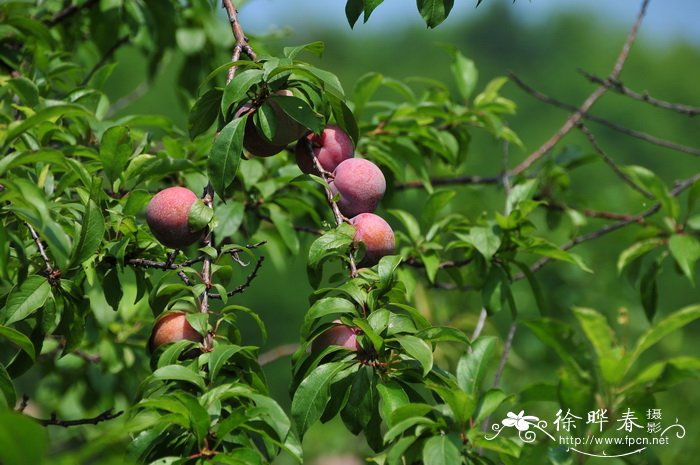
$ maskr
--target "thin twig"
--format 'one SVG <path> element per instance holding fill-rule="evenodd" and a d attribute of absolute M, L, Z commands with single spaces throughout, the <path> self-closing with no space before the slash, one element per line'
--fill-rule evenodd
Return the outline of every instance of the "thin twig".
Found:
<path fill-rule="evenodd" d="M 281 345 L 263 353 L 258 356 L 258 363 L 262 366 L 266 365 L 270 363 L 283 357 L 292 355 L 298 350 L 300 345 L 296 343 Z"/>
<path fill-rule="evenodd" d="M 647 103 L 654 106 L 690 116 L 695 116 L 700 114 L 700 107 L 696 107 L 687 105 L 674 103 L 655 98 L 646 93 L 639 93 L 630 89 L 623 85 L 621 81 L 609 78 L 605 79 L 594 75 L 583 70 L 579 71 L 592 82 L 604 86 L 610 90 L 639 101 Z"/>
<path fill-rule="evenodd" d="M 602 157 L 605 162 L 615 173 L 615 174 L 633 189 L 649 199 L 653 199 L 655 197 L 645 189 L 632 180 L 629 176 L 626 175 L 614 161 L 602 148 L 593 134 L 583 123 L 579 122 L 576 127 L 584 134 L 595 151 Z"/>
<path fill-rule="evenodd" d="M 688 146 L 654 136 L 647 133 L 626 127 L 613 122 L 601 117 L 585 112 L 581 112 L 573 105 L 564 102 L 538 91 L 525 83 L 515 75 L 511 74 L 510 77 L 521 89 L 538 99 L 553 106 L 565 109 L 571 111 L 576 111 L 580 117 L 576 120 L 577 125 L 581 118 L 596 122 L 619 132 L 655 145 L 690 154 L 696 156 L 700 156 L 700 149 Z"/>
<path fill-rule="evenodd" d="M 497 388 L 499 384 L 512 348 L 514 338 L 517 327 L 517 323 L 513 321 L 510 326 L 504 345 L 503 352 L 498 365 L 492 386 L 492 388 Z M 484 421 L 482 425 L 482 431 L 487 431 L 489 427 L 491 418 L 490 414 Z"/>
<path fill-rule="evenodd" d="M 548 140 L 539 148 L 513 169 L 510 173 L 512 175 L 517 175 L 523 172 L 545 155 L 566 135 L 570 132 L 594 104 L 608 89 L 604 86 L 598 86 L 589 96 L 575 111 L 565 122 L 561 128 Z M 642 5 L 633 26 L 630 31 L 614 65 L 609 79 L 618 79 L 621 72 L 628 57 L 632 46 L 636 39 L 638 31 L 649 4 L 649 0 L 643 0 Z"/>
<path fill-rule="evenodd" d="M 252 272 L 247 276 L 246 281 L 232 290 L 227 292 L 228 297 L 244 292 L 250 285 L 257 276 L 257 274 L 263 263 L 265 258 L 264 256 L 260 256 L 257 261 L 255 266 Z M 223 297 L 219 294 L 215 293 L 206 293 L 210 299 L 220 299 Z"/>
<path fill-rule="evenodd" d="M 82 10 L 88 9 L 99 3 L 99 0 L 88 0 L 81 5 L 72 4 L 65 8 L 57 12 L 47 23 L 50 26 L 54 26 L 68 19 L 77 13 Z"/>
<path fill-rule="evenodd" d="M 109 409 L 94 417 L 74 420 L 65 420 L 59 419 L 55 413 L 52 413 L 50 419 L 34 419 L 44 426 L 54 426 L 69 427 L 81 425 L 95 425 L 101 422 L 112 420 L 122 415 L 125 411 L 114 412 L 114 409 Z"/>
<path fill-rule="evenodd" d="M 321 175 L 325 182 L 324 188 L 328 203 L 331 208 L 335 218 L 337 226 L 340 226 L 344 223 L 350 223 L 349 219 L 343 215 L 340 211 L 337 203 L 334 199 L 334 195 L 329 186 L 329 184 L 332 178 L 332 174 L 325 170 L 316 156 L 311 145 L 311 140 L 305 139 L 307 144 L 306 151 L 310 156 L 317 171 Z M 350 271 L 350 275 L 353 279 L 358 276 L 357 266 L 354 257 L 352 249 L 348 254 Z"/>
<path fill-rule="evenodd" d="M 231 0 L 223 0 L 223 7 L 226 9 L 231 26 L 232 31 L 236 42 L 233 49 L 231 61 L 236 62 L 239 60 L 241 53 L 245 53 L 251 60 L 256 61 L 256 55 L 253 50 L 248 44 L 248 40 L 246 37 L 238 19 L 238 13 L 235 6 Z M 229 69 L 227 76 L 227 86 L 233 79 L 237 69 L 236 64 Z"/>
<path fill-rule="evenodd" d="M 439 178 L 430 179 L 430 184 L 434 186 L 461 185 L 499 184 L 502 180 L 502 176 L 457 176 L 459 177 Z M 424 187 L 423 181 L 417 180 L 413 180 L 396 184 L 396 190 L 400 190 L 420 188 Z"/>
<path fill-rule="evenodd" d="M 638 215 L 624 214 L 614 212 L 590 209 L 584 209 L 580 210 L 563 204 L 549 201 L 541 204 L 540 206 L 548 210 L 559 211 L 563 212 L 570 209 L 573 209 L 587 217 L 609 220 L 620 221 L 638 221 Z"/>
<path fill-rule="evenodd" d="M 486 320 L 488 315 L 486 308 L 482 307 L 478 318 L 477 323 L 471 337 L 472 342 L 478 338 L 481 334 L 485 325 Z M 472 353 L 474 349 L 470 346 L 468 349 L 468 353 Z"/>
<path fill-rule="evenodd" d="M 127 35 L 117 40 L 104 54 L 101 58 L 90 70 L 81 82 L 81 86 L 86 85 L 96 71 L 108 62 L 118 50 L 122 46 L 131 41 L 131 37 Z"/>
<path fill-rule="evenodd" d="M 51 261 L 41 240 L 38 234 L 31 224 L 25 223 L 38 249 L 39 253 L 43 260 L 45 264 L 45 272 L 48 277 L 53 273 L 54 269 L 52 265 Z"/>

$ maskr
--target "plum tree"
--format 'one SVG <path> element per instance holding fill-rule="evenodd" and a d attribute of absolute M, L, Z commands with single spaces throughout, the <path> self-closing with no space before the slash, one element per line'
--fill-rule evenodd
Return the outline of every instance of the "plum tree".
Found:
<path fill-rule="evenodd" d="M 355 227 L 354 243 L 358 243 L 362 242 L 365 246 L 365 256 L 359 265 L 366 266 L 371 266 L 377 263 L 384 256 L 393 254 L 395 249 L 395 236 L 392 228 L 384 219 L 377 215 L 372 213 L 362 213 L 350 219 L 350 223 Z"/>
<path fill-rule="evenodd" d="M 335 320 L 333 321 L 336 325 L 329 328 L 319 335 L 312 343 L 312 352 L 319 352 L 331 345 L 341 346 L 352 351 L 358 351 L 359 347 L 357 340 L 358 329 L 344 324 L 339 320 Z"/>
<path fill-rule="evenodd" d="M 341 212 L 347 216 L 353 216 L 374 211 L 384 194 L 386 187 L 386 182 L 382 171 L 373 163 L 367 160 L 358 158 L 352 158 L 339 163 L 334 172 L 334 178 L 330 183 L 330 188 L 334 194 L 341 194 L 337 204 Z"/>
<path fill-rule="evenodd" d="M 157 240 L 166 246 L 174 248 L 182 248 L 197 242 L 202 236 L 203 230 L 192 230 L 188 222 L 189 212 L 193 205 L 198 199 L 195 193 L 185 187 L 173 186 L 160 191 L 149 202 L 146 213 L 147 224 Z"/>
<path fill-rule="evenodd" d="M 151 351 L 155 351 L 160 345 L 186 340 L 200 342 L 203 340 L 202 335 L 195 330 L 186 319 L 186 313 L 180 312 L 168 313 L 160 317 L 155 323 L 149 341 L 149 347 Z"/>
<path fill-rule="evenodd" d="M 339 127 L 333 124 L 326 126 L 320 135 L 309 133 L 298 141 L 295 150 L 296 163 L 302 171 L 307 174 L 318 174 L 309 152 L 309 145 L 311 146 L 313 155 L 315 155 L 323 169 L 330 172 L 334 171 L 341 162 L 354 157 L 354 144 L 348 134 Z"/>

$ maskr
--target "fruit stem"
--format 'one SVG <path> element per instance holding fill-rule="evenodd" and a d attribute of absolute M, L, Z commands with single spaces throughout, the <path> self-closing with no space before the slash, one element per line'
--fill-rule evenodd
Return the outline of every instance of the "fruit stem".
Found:
<path fill-rule="evenodd" d="M 209 290 L 212 286 L 211 279 L 211 265 L 212 261 L 210 255 L 206 254 L 205 255 L 203 262 L 201 277 L 203 282 L 205 285 L 205 290 L 202 294 L 200 302 L 200 313 L 208 313 L 209 309 Z M 213 209 L 213 188 L 210 182 L 208 183 L 204 190 L 202 201 L 208 208 Z M 204 339 L 203 343 L 205 351 L 210 350 L 212 345 L 213 335 L 209 333 Z M 206 247 L 211 247 L 212 241 L 212 233 L 211 229 L 208 229 L 205 236 L 203 246 Z"/>

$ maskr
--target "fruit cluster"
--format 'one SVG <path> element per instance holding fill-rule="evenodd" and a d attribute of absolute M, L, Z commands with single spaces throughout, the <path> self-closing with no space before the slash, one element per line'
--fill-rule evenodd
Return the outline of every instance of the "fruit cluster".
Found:
<path fill-rule="evenodd" d="M 375 164 L 367 160 L 354 157 L 354 145 L 349 135 L 336 125 L 327 125 L 319 135 L 309 132 L 284 112 L 274 99 L 268 99 L 274 112 L 276 131 L 270 140 L 255 127 L 253 116 L 261 107 L 250 103 L 242 105 L 234 116 L 248 115 L 244 133 L 243 148 L 252 156 L 267 157 L 280 152 L 290 143 L 296 141 L 295 156 L 298 167 L 306 174 L 324 175 L 329 182 L 329 188 L 337 200 L 337 208 L 355 228 L 354 241 L 356 245 L 363 243 L 365 251 L 360 266 L 374 266 L 382 256 L 393 254 L 395 247 L 395 236 L 389 224 L 381 217 L 373 213 L 385 192 L 386 182 L 382 172 Z M 165 246 L 178 249 L 192 245 L 203 237 L 205 229 L 193 228 L 190 222 L 190 213 L 195 203 L 200 201 L 195 193 L 183 187 L 171 187 L 158 192 L 149 203 L 146 213 L 147 223 L 155 238 Z M 149 346 L 153 350 L 165 343 L 183 340 L 201 341 L 202 337 L 187 321 L 184 313 L 168 313 L 160 317 L 154 326 Z M 356 329 L 340 324 L 329 329 L 316 340 L 315 345 L 341 345 L 351 350 L 358 350 L 355 341 Z M 275 99 L 293 96 L 289 90 L 281 90 L 274 93 Z"/>

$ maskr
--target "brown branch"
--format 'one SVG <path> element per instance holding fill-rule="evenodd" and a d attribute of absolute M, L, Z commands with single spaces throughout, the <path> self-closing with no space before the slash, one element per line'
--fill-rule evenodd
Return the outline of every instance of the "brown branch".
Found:
<path fill-rule="evenodd" d="M 232 0 L 223 0 L 223 6 L 227 12 L 233 34 L 236 41 L 232 54 L 231 62 L 236 62 L 239 60 L 241 53 L 245 53 L 251 60 L 256 61 L 256 55 L 253 50 L 248 44 L 248 40 L 246 37 L 238 19 L 238 12 Z M 237 69 L 236 64 L 229 69 L 227 76 L 227 86 L 233 79 Z"/>
<path fill-rule="evenodd" d="M 285 356 L 289 356 L 295 353 L 299 348 L 299 344 L 293 343 L 279 346 L 272 349 L 259 355 L 258 359 L 258 363 L 262 366 L 266 365 Z"/>
<path fill-rule="evenodd" d="M 44 426 L 54 426 L 69 427 L 81 425 L 96 425 L 101 422 L 112 420 L 120 416 L 125 412 L 122 411 L 114 412 L 112 408 L 105 411 L 94 417 L 74 420 L 64 420 L 57 418 L 56 413 L 52 413 L 49 419 L 34 419 Z"/>
<path fill-rule="evenodd" d="M 62 10 L 59 11 L 46 23 L 50 26 L 54 26 L 68 19 L 77 13 L 82 10 L 88 9 L 98 4 L 100 0 L 88 0 L 81 5 L 72 4 Z"/>
<path fill-rule="evenodd" d="M 608 89 L 604 86 L 598 86 L 589 96 L 569 117 L 557 132 L 539 148 L 513 169 L 510 173 L 512 175 L 517 175 L 522 173 L 550 151 L 561 139 L 569 133 L 595 103 Z M 643 0 L 642 5 L 638 14 L 635 22 L 629 33 L 610 74 L 610 79 L 618 79 L 621 72 L 628 57 L 632 46 L 636 39 L 638 30 L 645 15 L 650 0 Z M 511 73 L 511 79 L 514 77 Z"/>
<path fill-rule="evenodd" d="M 459 177 L 439 178 L 431 179 L 430 182 L 433 186 L 460 185 L 469 185 L 473 184 L 477 185 L 484 184 L 498 184 L 502 181 L 502 176 L 457 176 Z M 400 190 L 418 188 L 423 188 L 423 183 L 419 180 L 413 180 L 395 184 L 396 190 Z"/>
<path fill-rule="evenodd" d="M 244 292 L 250 285 L 257 276 L 257 274 L 263 263 L 265 258 L 264 256 L 260 256 L 257 261 L 255 266 L 253 270 L 247 277 L 245 282 L 227 293 L 228 297 Z M 207 292 L 207 294 L 210 299 L 221 299 L 222 297 L 220 294 Z"/>
<path fill-rule="evenodd" d="M 560 247 L 561 250 L 566 251 L 584 242 L 597 239 L 617 230 L 632 224 L 643 223 L 646 218 L 651 216 L 661 209 L 661 203 L 656 203 L 650 208 L 643 212 L 613 224 L 608 224 L 597 230 L 578 236 Z M 676 197 L 686 189 L 700 179 L 700 173 L 677 183 L 675 188 L 670 191 L 671 197 Z M 529 270 L 534 273 L 539 270 L 553 259 L 545 257 L 534 263 Z M 524 274 L 520 273 L 513 277 L 513 282 L 525 278 Z"/>
<path fill-rule="evenodd" d="M 604 151 L 591 131 L 580 122 L 577 126 L 580 131 L 584 134 L 593 148 L 603 159 L 614 172 L 621 179 L 633 189 L 649 199 L 653 199 L 655 197 L 645 189 L 633 181 L 630 177 L 625 174 L 608 154 Z"/>
<path fill-rule="evenodd" d="M 639 101 L 644 102 L 656 107 L 669 110 L 690 116 L 695 116 L 700 114 L 700 107 L 696 107 L 687 105 L 674 103 L 655 98 L 646 93 L 639 93 L 630 89 L 623 85 L 621 81 L 610 78 L 604 79 L 587 72 L 584 70 L 579 70 L 585 77 L 591 81 L 617 93 L 622 95 Z"/>
<path fill-rule="evenodd" d="M 470 264 L 473 260 L 471 257 L 466 259 L 458 260 L 449 260 L 442 262 L 438 265 L 438 269 L 443 269 L 459 267 L 464 266 Z M 425 268 L 425 264 L 417 257 L 408 257 L 401 263 L 414 268 Z"/>
<path fill-rule="evenodd" d="M 686 153 L 700 157 L 700 149 L 684 145 L 654 136 L 644 132 L 628 128 L 608 120 L 585 112 L 581 113 L 575 106 L 561 101 L 555 98 L 542 93 L 528 85 L 515 75 L 511 74 L 510 77 L 519 87 L 536 98 L 550 105 L 572 111 L 576 111 L 580 116 L 576 123 L 577 125 L 581 118 L 596 122 L 619 132 L 655 145 Z"/>
<path fill-rule="evenodd" d="M 581 213 L 586 217 L 602 219 L 620 221 L 637 220 L 637 215 L 623 214 L 614 212 L 590 209 L 585 209 L 579 210 L 574 207 L 570 207 L 564 204 L 548 201 L 546 203 L 542 203 L 540 206 L 546 209 L 550 210 L 563 212 L 569 209 L 575 210 Z"/>

